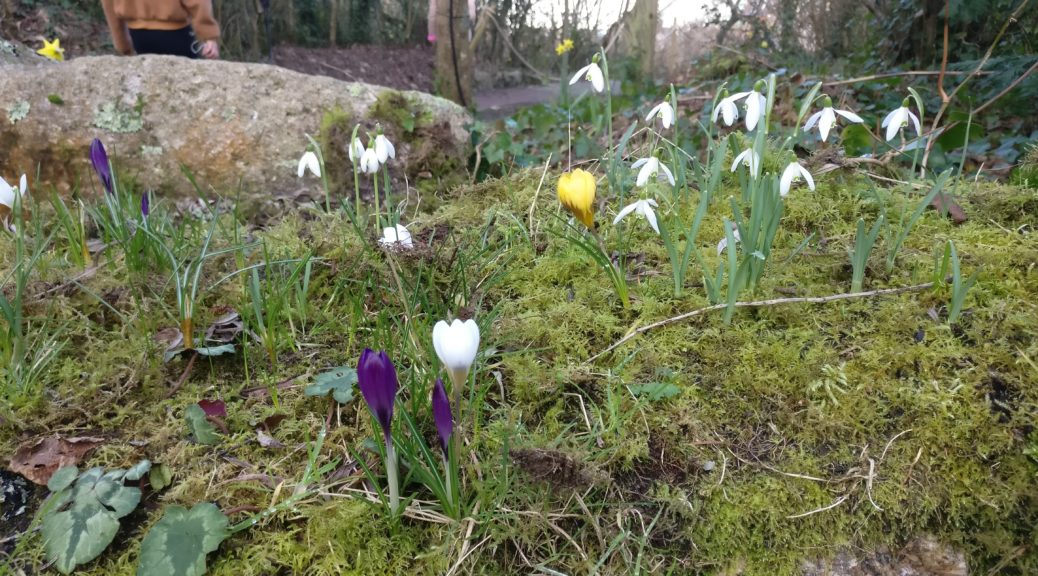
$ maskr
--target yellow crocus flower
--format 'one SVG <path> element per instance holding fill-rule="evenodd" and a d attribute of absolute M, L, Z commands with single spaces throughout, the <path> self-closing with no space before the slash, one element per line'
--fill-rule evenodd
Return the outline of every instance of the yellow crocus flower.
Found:
<path fill-rule="evenodd" d="M 60 39 L 56 38 L 53 42 L 44 39 L 44 47 L 38 50 L 37 49 L 37 54 L 56 61 L 64 61 L 64 51 L 60 44 Z"/>
<path fill-rule="evenodd" d="M 572 39 L 566 39 L 556 46 L 555 50 L 557 55 L 561 56 L 574 48 L 574 43 Z"/>
<path fill-rule="evenodd" d="M 593 229 L 594 223 L 594 204 L 596 188 L 595 178 L 588 172 L 581 169 L 575 169 L 560 176 L 558 183 L 558 194 L 560 203 L 589 229 Z"/>

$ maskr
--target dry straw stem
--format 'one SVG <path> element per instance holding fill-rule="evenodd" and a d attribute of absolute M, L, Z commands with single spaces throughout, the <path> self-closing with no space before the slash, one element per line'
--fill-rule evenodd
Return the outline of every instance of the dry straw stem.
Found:
<path fill-rule="evenodd" d="M 904 287 L 883 289 L 860 292 L 837 294 L 818 297 L 798 297 L 751 301 L 736 302 L 733 307 L 742 308 L 746 307 L 755 308 L 800 303 L 813 303 L 818 304 L 844 300 L 923 291 L 933 287 L 934 282 L 920 284 Z M 728 304 L 722 303 L 701 308 L 637 328 L 633 328 L 622 338 L 602 351 L 588 359 L 585 363 L 589 363 L 619 347 L 637 336 L 650 330 L 685 320 L 711 312 L 727 308 Z"/>

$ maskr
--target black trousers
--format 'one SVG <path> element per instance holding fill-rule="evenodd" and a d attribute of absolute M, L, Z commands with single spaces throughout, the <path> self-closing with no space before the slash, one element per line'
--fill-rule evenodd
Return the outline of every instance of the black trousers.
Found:
<path fill-rule="evenodd" d="M 130 35 L 136 54 L 159 54 L 181 56 L 191 58 L 199 57 L 192 48 L 195 38 L 193 31 L 189 25 L 183 28 L 174 30 L 129 29 Z"/>

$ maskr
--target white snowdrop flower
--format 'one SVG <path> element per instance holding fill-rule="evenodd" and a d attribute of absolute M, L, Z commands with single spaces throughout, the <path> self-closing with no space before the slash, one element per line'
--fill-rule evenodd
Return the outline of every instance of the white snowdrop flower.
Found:
<path fill-rule="evenodd" d="M 718 242 L 717 247 L 717 255 L 720 256 L 723 251 L 728 247 L 728 240 L 726 235 Z M 736 243 L 741 241 L 740 235 L 738 229 L 733 229 L 733 236 Z"/>
<path fill-rule="evenodd" d="M 315 176 L 319 178 L 321 177 L 321 171 L 319 159 L 315 153 L 311 151 L 306 151 L 299 160 L 297 172 L 298 177 L 303 177 L 306 171 L 308 170 Z"/>
<path fill-rule="evenodd" d="M 568 83 L 572 85 L 584 78 L 591 83 L 595 91 L 600 92 L 604 91 L 605 86 L 603 73 L 597 62 L 593 60 L 591 63 L 577 71 Z"/>
<path fill-rule="evenodd" d="M 722 99 L 714 109 L 712 113 L 712 122 L 717 122 L 719 114 L 722 118 L 726 126 L 732 126 L 735 121 L 739 118 L 739 114 L 738 107 L 733 99 L 727 97 Z"/>
<path fill-rule="evenodd" d="M 650 110 L 645 119 L 647 122 L 651 122 L 655 117 L 659 117 L 664 129 L 669 129 L 674 120 L 675 112 L 671 104 L 665 99 L 664 101 L 658 104 Z"/>
<path fill-rule="evenodd" d="M 881 127 L 886 128 L 886 141 L 892 140 L 902 128 L 908 125 L 910 119 L 913 124 L 917 135 L 921 134 L 920 122 L 917 116 L 909 110 L 909 99 L 905 97 L 901 107 L 889 113 L 882 122 Z"/>
<path fill-rule="evenodd" d="M 363 155 L 365 148 L 361 142 L 360 138 L 354 138 L 348 149 L 348 153 L 351 163 L 356 164 Z"/>
<path fill-rule="evenodd" d="M 759 156 L 752 148 L 748 148 L 736 156 L 732 163 L 730 171 L 735 172 L 740 164 L 744 164 L 748 166 L 753 177 L 756 178 L 759 174 L 761 161 Z"/>
<path fill-rule="evenodd" d="M 809 130 L 817 124 L 819 133 L 823 142 L 826 141 L 830 131 L 837 121 L 837 114 L 854 123 L 863 123 L 864 121 L 861 117 L 854 113 L 846 110 L 833 109 L 831 98 L 829 96 L 825 96 L 822 110 L 810 116 L 804 126 L 805 131 Z"/>
<path fill-rule="evenodd" d="M 815 191 L 815 184 L 810 172 L 797 162 L 791 162 L 784 170 L 780 180 L 780 194 L 783 198 L 788 194 L 793 182 L 802 178 L 806 181 L 809 189 Z"/>
<path fill-rule="evenodd" d="M 664 178 L 673 186 L 675 185 L 675 180 L 672 173 L 666 165 L 659 161 L 659 159 L 654 157 L 643 158 L 638 160 L 632 165 L 632 169 L 640 169 L 636 182 L 639 187 L 643 187 L 649 181 L 650 177 L 655 176 L 661 180 Z"/>
<path fill-rule="evenodd" d="M 620 222 L 623 218 L 634 212 L 644 217 L 655 232 L 660 233 L 656 216 L 654 210 L 658 205 L 656 201 L 652 199 L 641 199 L 623 208 L 614 219 L 613 224 L 615 225 Z"/>
<path fill-rule="evenodd" d="M 388 138 L 379 132 L 375 139 L 375 152 L 380 164 L 385 164 L 389 158 L 395 158 L 395 148 Z"/>
<path fill-rule="evenodd" d="M 375 174 L 379 171 L 380 164 L 377 153 L 373 147 L 370 147 L 365 150 L 360 159 L 360 168 L 362 173 L 369 174 Z"/>
<path fill-rule="evenodd" d="M 27 178 L 24 173 L 19 180 L 19 186 L 17 191 L 0 176 L 0 206 L 6 208 L 0 212 L 0 218 L 2 218 L 3 224 L 9 231 L 14 232 L 16 231 L 14 224 L 8 220 L 13 213 L 16 201 L 19 197 L 23 203 L 28 192 L 27 187 Z"/>

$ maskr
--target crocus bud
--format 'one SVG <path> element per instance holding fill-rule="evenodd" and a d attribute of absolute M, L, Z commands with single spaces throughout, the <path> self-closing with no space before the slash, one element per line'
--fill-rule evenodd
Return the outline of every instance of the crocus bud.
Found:
<path fill-rule="evenodd" d="M 480 338 L 480 333 L 477 324 L 471 319 L 464 321 L 456 319 L 449 325 L 444 321 L 437 322 L 433 331 L 433 343 L 437 355 L 449 373 L 455 390 L 460 390 L 467 379 L 468 373 L 478 350 Z"/>
<path fill-rule="evenodd" d="M 110 194 L 113 193 L 113 186 L 111 170 L 108 156 L 102 142 L 96 137 L 92 142 L 90 148 L 90 159 L 94 170 L 101 182 L 106 192 Z"/>
<path fill-rule="evenodd" d="M 558 182 L 558 194 L 560 203 L 588 228 L 592 229 L 594 225 L 594 205 L 596 186 L 595 178 L 588 172 L 581 169 L 576 169 L 561 175 Z"/>
<path fill-rule="evenodd" d="M 440 439 L 442 449 L 445 457 L 447 457 L 450 438 L 453 432 L 453 418 L 449 401 L 442 380 L 437 378 L 433 388 L 431 402 L 434 422 Z"/>
<path fill-rule="evenodd" d="M 395 398 L 398 387 L 398 381 L 394 365 L 384 351 L 375 352 L 370 349 L 364 349 L 357 368 L 358 383 L 361 393 L 382 429 L 387 445 L 390 443 L 391 429 Z"/>
<path fill-rule="evenodd" d="M 146 191 L 141 198 L 141 213 L 143 218 L 148 218 L 150 211 L 150 204 L 149 195 Z"/>

